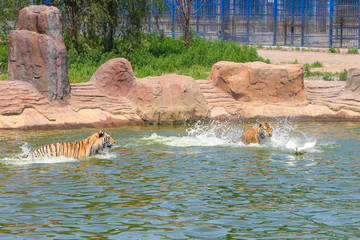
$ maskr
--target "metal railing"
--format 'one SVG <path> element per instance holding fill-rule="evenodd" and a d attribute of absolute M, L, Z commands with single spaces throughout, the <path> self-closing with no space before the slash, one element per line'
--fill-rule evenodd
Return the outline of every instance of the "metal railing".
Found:
<path fill-rule="evenodd" d="M 287 45 L 303 47 L 335 47 L 348 48 L 353 47 L 360 48 L 360 0 L 208 0 L 200 10 L 191 18 L 191 29 L 193 33 L 199 36 L 208 38 L 228 40 L 229 39 L 239 43 L 270 45 L 278 45 L 283 46 Z M 164 0 L 167 7 L 159 21 L 159 29 L 155 28 L 155 21 L 149 20 L 149 29 L 154 32 L 161 31 L 168 35 L 177 37 L 182 35 L 182 19 L 172 0 Z M 200 2 L 198 0 L 193 7 L 195 9 L 199 6 Z"/>

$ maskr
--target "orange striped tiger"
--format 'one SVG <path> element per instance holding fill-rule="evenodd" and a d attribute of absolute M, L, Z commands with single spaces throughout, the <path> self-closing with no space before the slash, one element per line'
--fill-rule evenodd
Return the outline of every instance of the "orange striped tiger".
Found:
<path fill-rule="evenodd" d="M 251 128 L 246 130 L 242 136 L 242 140 L 245 144 L 256 143 L 261 144 L 267 138 L 271 138 L 272 136 L 272 127 L 270 123 L 265 122 L 257 125 L 256 128 Z"/>
<path fill-rule="evenodd" d="M 98 152 L 106 147 L 111 147 L 115 142 L 113 138 L 108 134 L 103 131 L 98 131 L 92 135 L 87 138 L 77 142 L 65 142 L 55 143 L 39 147 L 35 149 L 23 157 L 25 158 L 30 157 L 34 158 L 39 157 L 51 156 L 55 157 L 62 156 L 74 158 L 80 158 L 87 157 Z"/>

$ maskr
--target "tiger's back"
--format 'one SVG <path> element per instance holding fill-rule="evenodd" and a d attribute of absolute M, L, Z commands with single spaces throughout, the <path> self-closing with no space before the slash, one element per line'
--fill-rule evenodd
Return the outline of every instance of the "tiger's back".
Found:
<path fill-rule="evenodd" d="M 79 158 L 83 157 L 83 152 L 81 148 L 81 141 L 79 142 L 60 142 L 47 145 L 39 147 L 30 152 L 26 157 L 30 157 L 34 158 L 41 157 L 55 157 L 62 156 L 75 158 Z"/>
<path fill-rule="evenodd" d="M 42 157 L 56 157 L 63 156 L 73 158 L 80 158 L 89 156 L 98 152 L 106 147 L 111 147 L 115 142 L 113 138 L 108 134 L 103 131 L 100 131 L 95 133 L 87 138 L 77 142 L 61 142 L 50 144 L 36 148 L 24 157 L 26 158 L 29 157 L 33 158 Z"/>

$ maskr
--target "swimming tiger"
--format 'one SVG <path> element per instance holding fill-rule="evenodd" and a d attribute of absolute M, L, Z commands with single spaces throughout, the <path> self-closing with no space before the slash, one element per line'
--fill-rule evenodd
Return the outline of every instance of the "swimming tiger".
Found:
<path fill-rule="evenodd" d="M 265 122 L 257 125 L 256 128 L 251 128 L 246 130 L 244 134 L 243 134 L 241 138 L 242 140 L 245 144 L 256 143 L 261 144 L 265 139 L 266 138 L 271 138 L 272 136 L 272 128 L 270 123 Z"/>
<path fill-rule="evenodd" d="M 108 134 L 103 131 L 98 131 L 92 135 L 87 138 L 77 142 L 65 142 L 55 143 L 39 147 L 35 149 L 23 157 L 25 158 L 30 157 L 34 158 L 37 157 L 53 156 L 54 157 L 62 156 L 74 158 L 80 158 L 87 157 L 98 152 L 106 147 L 111 147 L 115 142 L 113 138 Z"/>

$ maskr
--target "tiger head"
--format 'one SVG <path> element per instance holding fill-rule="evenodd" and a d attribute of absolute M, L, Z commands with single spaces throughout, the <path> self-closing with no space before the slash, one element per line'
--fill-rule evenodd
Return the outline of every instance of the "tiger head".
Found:
<path fill-rule="evenodd" d="M 256 127 L 256 131 L 258 135 L 258 139 L 260 142 L 264 140 L 266 138 L 271 138 L 272 136 L 272 127 L 270 123 L 264 122 L 262 123 L 261 123 Z"/>
<path fill-rule="evenodd" d="M 92 154 L 101 150 L 105 148 L 106 147 L 112 147 L 112 146 L 115 142 L 115 140 L 108 134 L 103 131 L 98 131 L 89 137 L 89 142 L 91 146 L 90 150 L 90 154 Z"/>

